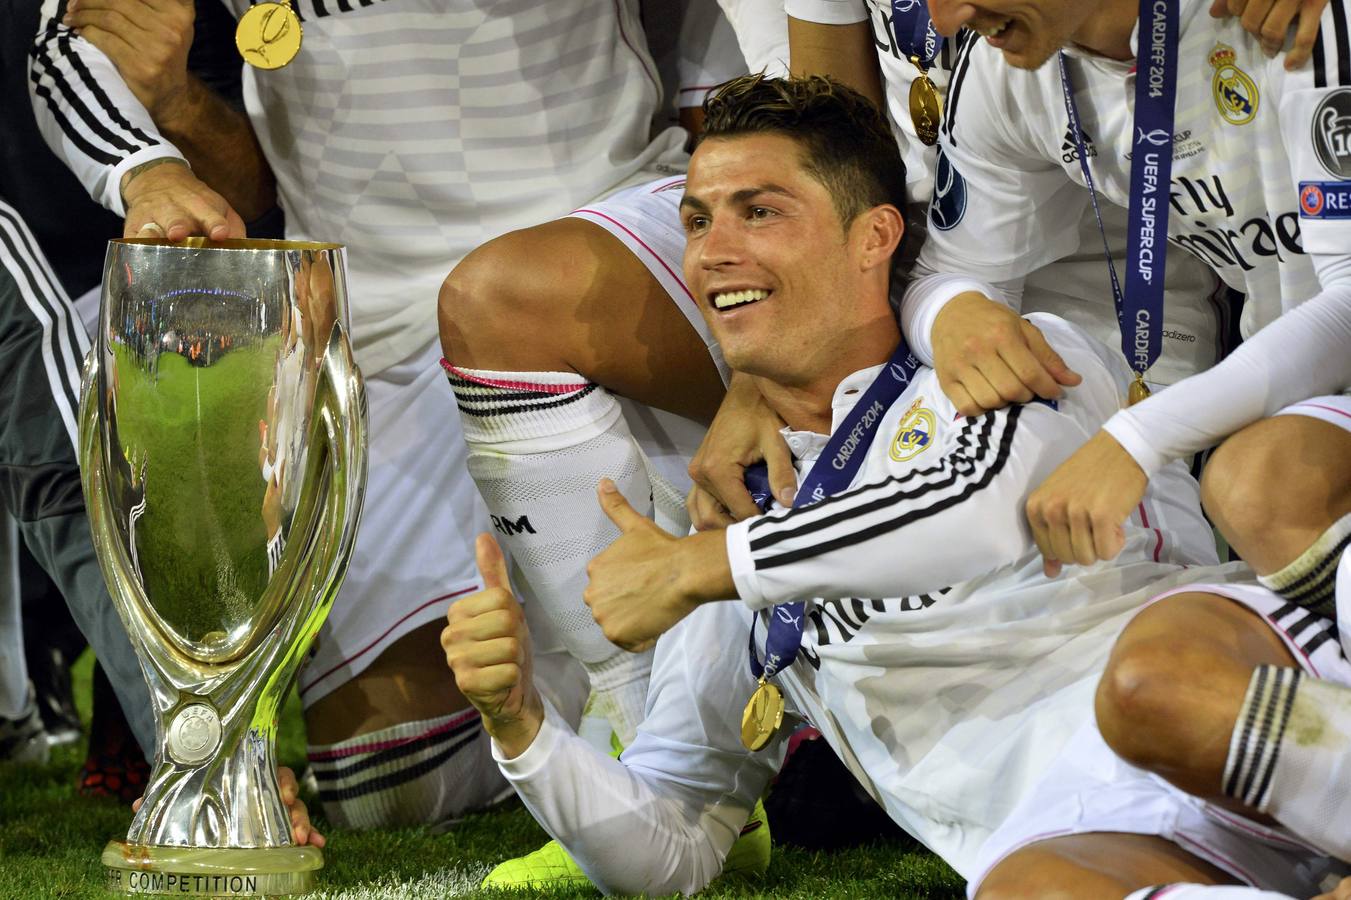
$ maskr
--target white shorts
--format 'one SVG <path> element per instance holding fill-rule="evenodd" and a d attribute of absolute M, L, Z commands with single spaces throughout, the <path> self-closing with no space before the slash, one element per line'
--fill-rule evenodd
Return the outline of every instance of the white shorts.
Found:
<path fill-rule="evenodd" d="M 1250 885 L 1299 897 L 1313 896 L 1334 863 L 1281 828 L 1262 825 L 1189 795 L 1152 774 L 1126 764 L 1107 746 L 1092 720 L 1079 729 L 1040 781 L 982 846 L 968 892 L 971 897 L 990 870 L 1009 854 L 1039 841 L 1074 834 L 1113 832 L 1161 836 Z M 1315 677 L 1351 686 L 1351 668 L 1337 641 L 1332 622 L 1293 605 L 1264 588 L 1255 585 L 1198 583 L 1182 586 L 1161 594 L 1153 602 L 1183 592 L 1213 593 L 1233 599 L 1257 613 L 1280 636 L 1302 668 Z"/>
<path fill-rule="evenodd" d="M 1341 394 L 1314 397 L 1288 406 L 1278 411 L 1275 415 L 1300 415 L 1319 419 L 1339 427 L 1347 431 L 1351 431 L 1351 395 Z"/>
<path fill-rule="evenodd" d="M 679 216 L 679 204 L 683 194 L 685 175 L 664 177 L 626 188 L 574 211 L 568 218 L 578 218 L 599 226 L 623 243 L 646 268 L 663 288 L 704 343 L 725 384 L 730 374 L 718 346 L 681 274 L 686 237 Z M 704 437 L 705 427 L 691 420 L 620 398 L 626 419 L 638 443 L 659 474 L 667 480 L 682 499 L 692 485 L 685 468 Z"/>
<path fill-rule="evenodd" d="M 466 470 L 467 452 L 455 403 L 439 365 L 440 347 L 435 339 L 399 363 L 366 380 L 369 417 L 368 477 L 361 521 L 347 576 L 298 680 L 302 703 L 307 707 L 365 669 L 390 644 L 424 624 L 443 620 L 451 600 L 480 589 L 473 553 L 475 535 L 491 528 L 485 506 Z"/>

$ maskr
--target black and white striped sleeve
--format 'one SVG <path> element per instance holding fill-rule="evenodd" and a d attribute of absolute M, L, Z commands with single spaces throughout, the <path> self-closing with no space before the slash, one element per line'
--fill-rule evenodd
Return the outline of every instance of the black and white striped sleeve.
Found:
<path fill-rule="evenodd" d="M 71 168 L 95 200 L 118 215 L 126 215 L 120 192 L 120 180 L 129 169 L 156 158 L 184 156 L 157 132 L 152 119 L 106 55 L 60 22 L 67 0 L 44 0 L 34 42 L 29 52 L 29 89 L 36 120 L 48 145 Z"/>
<path fill-rule="evenodd" d="M 1059 464 L 1088 439 L 1119 404 L 1119 380 L 1087 345 L 1085 337 L 1067 344 L 1043 315 L 1036 322 L 1085 380 L 1053 408 L 1040 402 L 1014 406 L 963 420 L 941 445 L 941 456 L 925 468 L 894 467 L 897 474 L 858 485 L 811 506 L 777 510 L 729 527 L 726 544 L 739 597 L 755 610 L 798 599 L 847 596 L 897 597 L 929 593 L 994 571 L 1030 553 L 1035 547 L 1024 511 L 1026 498 Z M 887 456 L 886 444 L 870 448 L 870 455 Z"/>

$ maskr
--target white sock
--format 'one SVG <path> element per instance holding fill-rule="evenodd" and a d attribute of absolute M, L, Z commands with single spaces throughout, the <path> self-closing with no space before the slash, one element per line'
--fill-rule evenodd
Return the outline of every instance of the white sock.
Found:
<path fill-rule="evenodd" d="M 1337 578 L 1338 564 L 1351 544 L 1351 512 L 1336 521 L 1324 532 L 1299 556 L 1279 571 L 1258 578 L 1259 582 L 1285 599 L 1329 619 L 1336 618 L 1334 590 Z"/>
<path fill-rule="evenodd" d="M 607 640 L 582 600 L 588 562 L 619 536 L 599 505 L 595 491 L 602 476 L 610 478 L 635 509 L 650 518 L 653 514 L 653 487 L 641 451 L 631 435 L 617 401 L 609 392 L 573 373 L 517 373 L 447 368 L 469 449 L 468 469 L 489 509 L 498 537 L 529 584 L 529 591 L 547 611 L 569 653 L 585 666 L 598 702 L 623 742 L 631 741 L 642 718 L 652 654 L 627 654 Z"/>
<path fill-rule="evenodd" d="M 1125 900 L 1210 900 L 1295 900 L 1286 894 L 1240 885 L 1207 885 L 1184 883 L 1174 883 L 1143 888 L 1128 895 Z"/>
<path fill-rule="evenodd" d="M 1308 676 L 1299 669 L 1260 665 L 1254 672 L 1232 737 L 1224 774 L 1223 792 L 1272 817 L 1313 846 L 1338 859 L 1351 862 L 1351 748 L 1351 689 Z"/>
<path fill-rule="evenodd" d="M 330 745 L 308 745 L 307 752 L 325 815 L 336 826 L 353 829 L 371 829 L 397 826 L 435 824 L 484 808 L 508 796 L 513 791 L 492 759 L 489 739 L 476 710 L 470 709 L 446 716 L 404 723 Z"/>

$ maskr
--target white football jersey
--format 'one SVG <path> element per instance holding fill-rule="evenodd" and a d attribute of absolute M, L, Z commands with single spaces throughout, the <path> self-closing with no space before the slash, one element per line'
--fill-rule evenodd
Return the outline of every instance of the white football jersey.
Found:
<path fill-rule="evenodd" d="M 1114 417 L 1108 429 L 1149 474 L 1165 462 L 1213 445 L 1240 427 L 1301 398 L 1343 390 L 1351 380 L 1351 252 L 1351 46 L 1348 0 L 1332 0 L 1324 14 L 1311 62 L 1294 72 L 1285 71 L 1283 57 L 1269 60 L 1236 19 L 1212 20 L 1205 0 L 1179 0 L 1180 33 L 1174 134 L 1144 136 L 1133 125 L 1134 64 L 1070 50 L 1069 64 L 1094 179 L 1108 205 L 1127 206 L 1131 154 L 1170 147 L 1173 160 L 1168 202 L 1169 265 L 1186 250 L 1247 296 L 1241 325 L 1249 341 L 1224 363 L 1176 390 L 1164 392 Z M 992 283 L 1017 284 L 1029 273 L 1079 247 L 1089 200 L 1079 162 L 1064 152 L 1067 115 L 1055 60 L 1035 71 L 1014 69 L 984 40 L 967 41 L 957 60 L 942 127 L 929 234 L 917 267 L 922 272 L 961 273 Z M 928 326 L 951 291 L 921 279 L 911 285 L 902 308 L 918 355 L 925 356 Z M 1301 303 L 1306 305 L 1262 335 L 1253 335 Z"/>
<path fill-rule="evenodd" d="M 606 891 L 696 891 L 713 874 L 764 783 L 777 769 L 787 731 L 763 753 L 747 754 L 738 740 L 741 711 L 755 686 L 747 658 L 752 606 L 761 658 L 769 604 L 808 597 L 799 657 L 779 678 L 792 713 L 813 723 L 888 814 L 962 873 L 972 877 L 980 846 L 1039 779 L 1075 729 L 1091 719 L 1093 690 L 1117 632 L 1150 596 L 1176 583 L 1225 578 L 1232 568 L 1217 572 L 1212 537 L 1200 514 L 1195 485 L 1177 466 L 1154 483 L 1142 508 L 1126 527 L 1127 545 L 1118 559 L 1046 578 L 1023 519 L 1023 501 L 1042 476 L 1091 435 L 1115 408 L 1129 373 L 1123 361 L 1062 320 L 1039 314 L 1033 320 L 1085 379 L 1056 404 L 1033 403 L 963 420 L 943 397 L 934 372 L 922 366 L 902 396 L 882 413 L 882 424 L 851 487 L 808 507 L 775 511 L 731 528 L 726 537 L 742 602 L 700 607 L 658 643 L 645 720 L 618 767 L 576 743 L 553 718 L 530 749 L 502 767 L 534 814 Z M 833 426 L 836 430 L 880 366 L 847 377 L 835 392 Z M 788 433 L 801 474 L 834 461 L 820 457 L 825 435 Z"/>
<path fill-rule="evenodd" d="M 1211 20 L 1205 0 L 1179 0 L 1180 35 L 1174 134 L 1160 138 L 1173 156 L 1169 230 L 1171 243 L 1202 259 L 1232 287 L 1248 295 L 1242 327 L 1247 336 L 1321 290 L 1309 253 L 1347 254 L 1351 240 L 1351 203 L 1351 55 L 1347 42 L 1347 0 L 1332 0 L 1312 63 L 1287 73 L 1283 57 L 1269 60 L 1236 19 Z M 1081 220 L 1090 203 L 1078 159 L 1064 152 L 1067 120 L 1060 77 L 1054 60 L 1035 71 L 1014 69 L 984 40 L 972 40 L 961 53 L 944 116 L 936 193 L 930 210 L 930 236 L 922 258 L 935 271 L 959 271 L 993 282 L 1016 279 L 1078 247 Z M 1097 189 L 1115 206 L 1127 206 L 1131 157 L 1137 145 L 1133 122 L 1134 64 L 1070 50 L 1069 66 Z"/>
<path fill-rule="evenodd" d="M 885 86 L 888 117 L 907 168 L 908 192 L 912 205 L 909 227 L 921 234 L 930 230 L 923 218 L 933 192 L 937 147 L 921 143 L 912 120 L 908 97 L 920 71 L 903 50 L 911 39 L 894 20 L 891 0 L 785 0 L 788 14 L 800 20 L 836 25 L 868 21 Z M 1200 262 L 1180 253 L 1167 260 L 1165 320 L 1162 355 L 1150 373 L 1151 384 L 1167 385 L 1211 366 L 1223 356 L 1234 310 L 1218 279 Z M 1075 323 L 1110 347 L 1120 346 L 1120 334 L 1104 258 L 1103 240 L 1091 209 L 1085 209 L 1079 219 L 1078 246 L 1063 257 L 1028 273 L 1020 296 L 1015 292 L 1003 297 L 1022 312 L 1047 311 Z M 952 70 L 961 49 L 976 36 L 964 30 L 956 40 L 946 40 L 927 74 L 943 98 L 948 98 Z M 1110 206 L 1104 208 L 1104 224 L 1118 272 L 1124 267 L 1127 218 L 1125 210 Z M 1078 151 L 1067 128 L 1060 137 L 1060 154 L 1077 165 Z"/>
<path fill-rule="evenodd" d="M 673 129 L 651 139 L 651 122 L 662 92 L 632 0 L 567 0 L 563 2 L 430 0 L 414 3 L 365 0 L 292 0 L 304 26 L 303 45 L 292 63 L 273 72 L 246 67 L 244 90 L 247 111 L 274 172 L 289 238 L 347 243 L 354 346 L 364 371 L 371 375 L 416 351 L 436 334 L 436 297 L 444 277 L 469 250 L 505 232 L 558 218 L 598 196 L 668 165 L 683 168 L 683 134 Z M 174 155 L 104 54 L 58 23 L 65 0 L 46 0 L 32 67 L 35 112 L 49 142 L 105 206 L 123 213 L 117 185 L 127 168 L 157 156 Z M 225 0 L 236 17 L 249 8 L 249 0 Z"/>

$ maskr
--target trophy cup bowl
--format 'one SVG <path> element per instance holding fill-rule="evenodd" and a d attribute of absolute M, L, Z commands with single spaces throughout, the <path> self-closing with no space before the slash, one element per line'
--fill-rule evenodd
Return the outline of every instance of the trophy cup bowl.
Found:
<path fill-rule="evenodd" d="M 253 896 L 304 893 L 323 863 L 318 848 L 296 846 L 277 784 L 275 742 L 279 707 L 343 580 L 356 533 L 366 478 L 366 411 L 363 384 L 350 352 L 343 248 L 333 243 L 127 239 L 110 242 L 105 264 L 99 330 L 84 371 L 80 420 L 81 462 L 86 503 L 100 566 L 150 687 L 156 720 L 156 749 L 146 793 L 125 840 L 108 843 L 102 857 L 111 890 L 123 893 Z"/>

